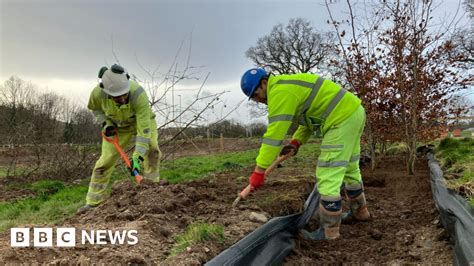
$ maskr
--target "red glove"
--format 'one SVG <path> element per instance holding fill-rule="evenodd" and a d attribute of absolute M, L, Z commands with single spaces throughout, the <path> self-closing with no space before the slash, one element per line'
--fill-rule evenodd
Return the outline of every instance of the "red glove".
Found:
<path fill-rule="evenodd" d="M 293 151 L 295 153 L 292 155 L 296 155 L 301 144 L 298 140 L 294 139 L 288 143 L 288 144 L 283 147 L 280 153 L 280 156 L 288 154 Z"/>
<path fill-rule="evenodd" d="M 264 182 L 264 178 L 265 174 L 263 173 L 259 173 L 255 171 L 254 171 L 250 177 L 249 181 L 250 185 L 252 185 L 253 186 L 255 190 L 258 190 L 262 185 L 263 187 Z"/>

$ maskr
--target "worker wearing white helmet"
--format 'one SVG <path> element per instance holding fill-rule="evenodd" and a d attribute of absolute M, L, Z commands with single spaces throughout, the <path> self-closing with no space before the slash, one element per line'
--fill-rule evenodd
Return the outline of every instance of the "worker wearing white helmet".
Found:
<path fill-rule="evenodd" d="M 159 166 L 161 155 L 158 145 L 157 125 L 146 94 L 144 90 L 137 82 L 133 81 L 121 66 L 114 64 L 109 70 L 106 66 L 101 68 L 98 75 L 101 80 L 93 90 L 90 96 L 88 107 L 95 114 L 97 121 L 102 127 L 102 132 L 109 137 L 118 134 L 121 147 L 126 147 L 134 136 L 135 138 L 135 148 L 131 160 L 131 171 L 136 171 L 142 174 L 145 179 L 150 179 L 154 181 L 159 181 Z M 113 144 L 106 141 L 102 141 L 101 155 L 94 167 L 86 199 L 86 204 L 81 211 L 97 206 L 106 199 L 106 190 L 116 162 L 120 156 Z"/>

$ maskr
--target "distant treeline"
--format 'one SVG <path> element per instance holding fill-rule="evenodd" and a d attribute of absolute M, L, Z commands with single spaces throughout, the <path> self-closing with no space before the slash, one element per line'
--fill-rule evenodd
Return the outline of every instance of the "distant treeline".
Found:
<path fill-rule="evenodd" d="M 171 127 L 163 128 L 159 130 L 159 138 L 164 140 L 173 138 L 177 139 L 194 138 L 213 138 L 220 137 L 221 133 L 224 137 L 231 138 L 244 137 L 261 136 L 265 133 L 266 129 L 266 125 L 263 123 L 252 123 L 247 125 L 236 122 L 232 120 L 223 120 L 223 121 L 209 125 L 201 126 L 189 127 L 183 130 L 182 128 L 176 127 Z"/>

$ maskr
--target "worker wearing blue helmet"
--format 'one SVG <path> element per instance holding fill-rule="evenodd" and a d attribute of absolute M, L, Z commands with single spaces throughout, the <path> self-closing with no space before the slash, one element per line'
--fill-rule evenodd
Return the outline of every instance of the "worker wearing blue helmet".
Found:
<path fill-rule="evenodd" d="M 245 72 L 241 80 L 241 89 L 248 98 L 268 106 L 268 115 L 269 125 L 264 135 L 259 153 L 256 159 L 256 167 L 249 179 L 249 183 L 254 189 L 258 189 L 264 184 L 265 172 L 278 155 L 297 154 L 299 147 L 307 141 L 314 131 L 320 131 L 322 138 L 316 171 L 318 189 L 321 195 L 319 211 L 320 228 L 314 232 L 302 231 L 304 237 L 312 240 L 335 239 L 340 236 L 339 229 L 342 219 L 368 220 L 370 216 L 368 211 L 359 167 L 360 147 L 360 139 L 365 125 L 365 111 L 358 97 L 344 89 L 338 84 L 317 75 L 308 73 L 285 75 L 269 75 L 263 68 L 252 68 Z M 340 189 L 343 182 L 345 186 L 345 192 L 349 199 L 350 211 L 342 215 Z M 281 149 L 280 147 L 292 123 L 298 123 L 299 125 L 290 142 Z"/>

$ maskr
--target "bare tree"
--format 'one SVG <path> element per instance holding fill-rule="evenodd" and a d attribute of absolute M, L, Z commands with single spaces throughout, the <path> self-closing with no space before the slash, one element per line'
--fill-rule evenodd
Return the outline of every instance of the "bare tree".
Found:
<path fill-rule="evenodd" d="M 264 67 L 270 71 L 279 74 L 303 73 L 312 72 L 321 72 L 324 65 L 329 58 L 332 51 L 333 38 L 332 34 L 319 32 L 312 27 L 309 21 L 302 18 L 290 19 L 289 23 L 285 26 L 281 24 L 274 26 L 270 34 L 258 39 L 257 44 L 246 51 L 246 56 L 254 62 L 258 66 Z"/>
<path fill-rule="evenodd" d="M 12 75 L 0 88 L 0 118 L 2 125 L 7 125 L 0 128 L 0 143 L 9 145 L 9 152 L 10 156 L 7 176 L 18 174 L 22 176 L 28 176 L 34 173 L 39 173 L 43 171 L 54 178 L 65 178 L 82 177 L 89 170 L 94 158 L 94 153 L 87 152 L 79 145 L 63 145 L 65 131 L 69 130 L 68 134 L 74 138 L 77 143 L 83 143 L 95 126 L 91 115 L 88 111 L 84 114 L 84 108 L 79 108 L 65 98 L 53 93 L 45 93 L 41 94 L 36 91 L 36 86 Z M 28 166 L 19 171 L 18 165 Z"/>
<path fill-rule="evenodd" d="M 35 96 L 35 88 L 31 83 L 27 82 L 16 76 L 11 76 L 0 88 L 0 105 L 4 106 L 5 108 L 1 118 L 2 124 L 7 125 L 1 128 L 1 134 L 8 145 L 13 146 L 18 144 L 25 136 L 23 133 L 25 130 L 24 126 L 27 122 L 28 117 L 26 114 L 30 109 Z"/>
<path fill-rule="evenodd" d="M 158 129 L 160 130 L 170 127 L 179 129 L 165 132 L 173 132 L 173 136 L 167 136 L 166 140 L 160 142 L 160 147 L 164 147 L 169 146 L 173 147 L 177 145 L 175 140 L 183 137 L 179 135 L 186 136 L 187 128 L 194 127 L 204 124 L 209 124 L 218 123 L 224 120 L 228 115 L 234 111 L 237 106 L 233 108 L 228 106 L 222 101 L 222 97 L 227 91 L 211 92 L 204 91 L 204 88 L 211 73 L 202 73 L 203 66 L 196 66 L 191 63 L 192 47 L 192 34 L 188 39 L 183 40 L 169 67 L 166 68 L 164 72 L 160 70 L 160 66 L 153 68 L 148 68 L 142 65 L 136 56 L 136 61 L 145 74 L 142 78 L 132 75 L 138 82 L 144 86 L 149 96 L 150 103 L 154 112 L 160 121 Z M 194 88 L 184 89 L 178 86 L 188 81 L 200 82 Z M 187 44 L 187 50 L 184 55 L 184 59 L 181 57 L 183 49 Z M 166 149 L 171 152 L 177 150 L 169 147 Z M 214 114 L 215 119 L 209 119 L 210 114 Z M 219 113 L 215 112 L 218 108 L 222 111 Z M 193 142 L 190 136 L 187 140 Z M 186 99 L 183 95 L 187 95 Z"/>

